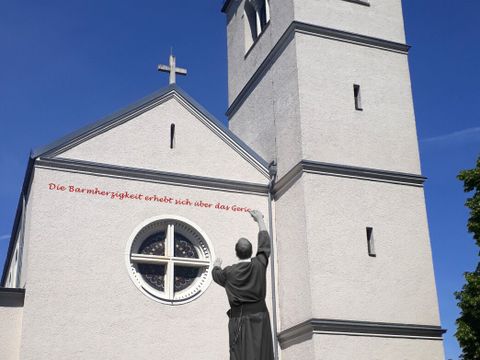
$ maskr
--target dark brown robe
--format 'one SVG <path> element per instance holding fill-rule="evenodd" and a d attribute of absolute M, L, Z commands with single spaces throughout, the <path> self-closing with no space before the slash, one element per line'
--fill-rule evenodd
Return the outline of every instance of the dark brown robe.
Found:
<path fill-rule="evenodd" d="M 267 231 L 259 231 L 257 253 L 249 262 L 241 262 L 225 268 L 215 267 L 212 271 L 213 280 L 225 288 L 231 308 L 228 312 L 229 318 L 229 326 L 230 360 L 273 360 L 274 356 L 270 320 L 268 311 L 265 304 L 266 288 L 266 272 L 271 249 L 270 237 Z"/>

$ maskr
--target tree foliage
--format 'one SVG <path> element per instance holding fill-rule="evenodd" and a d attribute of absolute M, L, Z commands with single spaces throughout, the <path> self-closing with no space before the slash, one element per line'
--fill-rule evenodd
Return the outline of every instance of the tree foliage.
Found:
<path fill-rule="evenodd" d="M 457 327 L 456 336 L 462 349 L 462 353 L 461 358 L 467 360 L 480 360 L 480 262 L 474 272 L 468 272 L 464 273 L 466 282 L 461 291 L 456 292 L 455 296 L 458 301 L 458 305 L 461 311 L 460 316 L 456 321 Z M 458 174 L 458 179 L 464 182 L 464 192 L 473 192 L 473 196 L 467 199 L 465 204 L 470 210 L 470 216 L 468 220 L 467 227 L 468 231 L 471 232 L 476 243 L 480 248 L 480 156 L 477 160 L 476 168 L 462 171 Z"/>

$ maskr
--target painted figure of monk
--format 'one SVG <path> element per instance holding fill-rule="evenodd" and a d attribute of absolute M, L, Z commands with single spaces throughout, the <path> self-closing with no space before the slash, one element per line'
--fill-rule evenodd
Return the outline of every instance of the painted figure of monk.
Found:
<path fill-rule="evenodd" d="M 229 317 L 229 323 L 228 327 L 229 335 L 230 360 L 274 360 L 271 326 L 269 314 L 265 303 L 266 289 L 266 274 L 268 262 L 271 251 L 271 241 L 264 220 L 263 214 L 257 210 L 252 210 L 250 214 L 259 227 L 257 252 L 255 257 L 252 257 L 252 244 L 246 238 L 240 238 L 234 247 L 239 263 L 221 269 L 222 260 L 217 257 L 212 272 L 213 280 L 218 284 L 224 287 L 230 304 L 230 309 L 227 313 Z"/>

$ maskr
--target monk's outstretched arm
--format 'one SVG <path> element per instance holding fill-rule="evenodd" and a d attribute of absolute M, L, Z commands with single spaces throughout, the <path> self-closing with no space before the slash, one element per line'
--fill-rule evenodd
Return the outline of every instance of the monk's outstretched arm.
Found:
<path fill-rule="evenodd" d="M 221 286 L 225 286 L 226 279 L 226 275 L 224 271 L 221 267 L 222 262 L 222 258 L 217 258 L 214 263 L 213 269 L 212 272 L 212 277 L 215 282 Z"/>
<path fill-rule="evenodd" d="M 251 211 L 250 212 L 250 216 L 251 215 L 255 222 L 257 222 L 259 228 L 259 232 L 262 231 L 267 231 L 267 229 L 264 221 L 264 217 L 262 213 L 258 210 L 253 210 Z"/>
<path fill-rule="evenodd" d="M 253 210 L 249 212 L 253 218 L 255 222 L 257 222 L 259 228 L 257 250 L 257 257 L 262 258 L 265 267 L 268 263 L 268 259 L 270 255 L 271 251 L 271 240 L 266 227 L 263 214 L 257 210 Z"/>

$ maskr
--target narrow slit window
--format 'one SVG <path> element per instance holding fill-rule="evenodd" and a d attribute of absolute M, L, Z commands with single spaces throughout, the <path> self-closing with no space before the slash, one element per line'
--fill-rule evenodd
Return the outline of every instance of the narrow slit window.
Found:
<path fill-rule="evenodd" d="M 360 85 L 355 84 L 353 85 L 354 91 L 355 109 L 361 111 L 363 110 L 362 106 L 361 97 Z"/>
<path fill-rule="evenodd" d="M 170 127 L 170 149 L 173 149 L 175 146 L 175 124 L 172 123 Z"/>
<path fill-rule="evenodd" d="M 374 257 L 376 256 L 374 240 L 373 233 L 373 228 L 371 227 L 367 227 L 366 230 L 367 239 L 368 255 Z"/>

